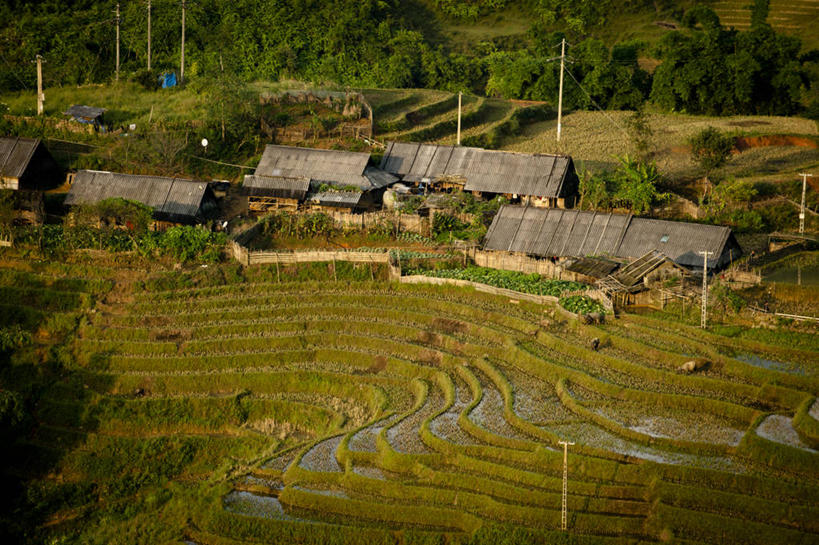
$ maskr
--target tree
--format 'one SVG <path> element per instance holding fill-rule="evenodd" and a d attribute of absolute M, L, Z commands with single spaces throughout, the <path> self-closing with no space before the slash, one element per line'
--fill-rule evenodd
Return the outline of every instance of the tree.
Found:
<path fill-rule="evenodd" d="M 768 11 L 766 0 L 757 0 L 752 9 L 752 24 L 749 30 L 741 32 L 723 27 L 714 11 L 704 6 L 698 6 L 686 12 L 684 19 L 686 30 L 668 33 L 660 39 L 653 53 L 662 63 L 655 71 L 650 95 L 652 101 L 667 109 L 691 113 L 715 115 L 749 114 L 764 115 L 791 115 L 800 108 L 801 93 L 808 87 L 809 81 L 805 67 L 808 57 L 800 57 L 801 41 L 797 38 L 776 33 L 766 22 Z"/>
<path fill-rule="evenodd" d="M 607 205 L 610 197 L 607 186 L 606 176 L 594 174 L 585 169 L 579 175 L 579 190 L 580 198 L 579 207 L 594 210 Z"/>
<path fill-rule="evenodd" d="M 76 211 L 74 216 L 77 224 L 93 226 L 101 225 L 114 227 L 123 226 L 136 233 L 146 232 L 152 220 L 152 209 L 141 203 L 120 198 L 109 198 L 94 204 L 81 205 Z"/>
<path fill-rule="evenodd" d="M 633 213 L 641 214 L 649 210 L 653 203 L 667 200 L 671 197 L 669 193 L 662 193 L 658 191 L 657 186 L 661 180 L 661 176 L 655 163 L 650 163 L 637 160 L 626 155 L 618 158 L 620 165 L 614 175 L 616 189 L 614 200 L 621 202 L 630 208 Z"/>
<path fill-rule="evenodd" d="M 729 136 L 725 135 L 712 126 L 704 129 L 688 140 L 691 147 L 691 152 L 694 159 L 703 171 L 706 183 L 710 183 L 709 178 L 713 172 L 721 167 L 727 162 L 734 145 L 734 140 Z"/>
<path fill-rule="evenodd" d="M 639 160 L 646 161 L 653 155 L 653 139 L 654 133 L 649 121 L 649 116 L 642 107 L 638 107 L 626 121 L 628 131 L 631 141 L 633 147 Z"/>

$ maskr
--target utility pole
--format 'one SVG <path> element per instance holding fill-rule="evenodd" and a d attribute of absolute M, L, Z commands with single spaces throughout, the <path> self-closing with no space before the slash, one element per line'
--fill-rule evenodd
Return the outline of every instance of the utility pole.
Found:
<path fill-rule="evenodd" d="M 182 28 L 181 51 L 181 59 L 180 80 L 181 84 L 184 80 L 185 54 L 185 25 L 186 5 L 186 1 L 182 0 Z"/>
<path fill-rule="evenodd" d="M 802 187 L 802 193 L 800 213 L 799 220 L 799 233 L 804 234 L 805 213 L 806 203 L 806 181 L 808 177 L 812 177 L 812 174 L 800 173 L 803 182 Z"/>
<path fill-rule="evenodd" d="M 567 476 L 568 478 L 567 452 L 568 446 L 576 444 L 573 442 L 559 441 L 559 445 L 564 445 L 563 474 L 562 499 L 561 526 L 562 531 L 567 531 Z"/>
<path fill-rule="evenodd" d="M 147 16 L 148 14 L 147 23 L 147 68 L 149 72 L 151 69 L 151 7 L 151 0 L 147 0 Z"/>
<path fill-rule="evenodd" d="M 563 90 L 564 74 L 565 52 L 565 38 L 563 38 L 561 46 L 561 60 L 560 69 L 559 92 L 558 117 L 557 124 L 557 141 L 560 141 L 562 125 L 562 112 Z"/>
<path fill-rule="evenodd" d="M 120 66 L 120 5 L 121 4 L 117 3 L 115 12 L 116 32 L 116 69 L 115 78 L 117 82 L 119 78 Z"/>
<path fill-rule="evenodd" d="M 457 145 L 460 146 L 461 142 L 461 120 L 462 98 L 462 92 L 458 92 L 458 110 L 457 133 Z"/>
<path fill-rule="evenodd" d="M 703 256 L 703 275 L 702 294 L 701 317 L 701 328 L 704 329 L 707 327 L 707 286 L 708 276 L 707 267 L 708 257 L 713 254 L 713 252 L 705 251 L 700 251 L 699 254 Z"/>
<path fill-rule="evenodd" d="M 43 115 L 44 111 L 44 102 L 45 98 L 43 90 L 42 71 L 42 64 L 44 61 L 42 56 L 38 54 L 35 60 L 37 67 L 37 115 Z"/>

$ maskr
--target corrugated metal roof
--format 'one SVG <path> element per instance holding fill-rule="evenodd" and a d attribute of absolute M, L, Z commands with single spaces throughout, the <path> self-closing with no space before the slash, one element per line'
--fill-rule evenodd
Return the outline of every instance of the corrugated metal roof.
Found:
<path fill-rule="evenodd" d="M 106 110 L 105 108 L 101 108 L 82 105 L 74 105 L 64 112 L 64 115 L 68 115 L 77 118 L 81 118 L 91 120 L 95 119 L 101 116 Z"/>
<path fill-rule="evenodd" d="M 699 251 L 714 252 L 708 261 L 712 268 L 724 265 L 726 260 L 739 258 L 741 251 L 728 227 L 641 218 L 634 218 L 630 215 L 597 213 L 586 211 L 514 206 L 506 205 L 499 210 L 485 237 L 485 249 L 525 253 L 530 255 L 564 257 L 608 256 L 630 259 L 637 258 L 655 250 L 665 254 L 676 263 L 689 267 L 703 266 Z"/>
<path fill-rule="evenodd" d="M 716 261 L 721 255 L 731 232 L 729 227 L 641 218 L 634 218 L 626 232 L 618 251 L 622 256 L 639 257 L 653 250 L 661 252 L 677 263 L 690 267 L 702 267 L 703 257 L 697 253 L 703 251 L 713 252 L 708 261 Z"/>
<path fill-rule="evenodd" d="M 612 273 L 619 265 L 616 263 L 605 259 L 597 258 L 582 258 L 575 261 L 568 266 L 566 270 L 595 278 L 602 278 Z"/>
<path fill-rule="evenodd" d="M 359 192 L 320 192 L 310 196 L 310 201 L 323 206 L 354 207 L 358 205 L 361 199 L 363 194 Z"/>
<path fill-rule="evenodd" d="M 256 175 L 277 177 L 308 178 L 314 181 L 344 186 L 348 185 L 355 186 L 365 191 L 386 186 L 393 182 L 398 181 L 396 177 L 372 167 L 368 167 L 369 154 L 365 153 L 293 147 L 287 146 L 267 145 L 255 173 Z"/>
<path fill-rule="evenodd" d="M 40 143 L 40 139 L 36 139 L 13 137 L 7 138 L 0 138 L 0 176 L 10 178 L 18 178 L 22 177 L 28 167 L 30 161 Z"/>
<path fill-rule="evenodd" d="M 286 177 L 276 176 L 246 175 L 243 184 L 243 192 L 248 195 L 257 196 L 266 196 L 286 198 L 291 198 L 300 200 L 304 198 L 309 190 L 310 186 L 310 179 L 305 177 L 290 178 Z"/>
<path fill-rule="evenodd" d="M 65 201 L 65 205 L 93 204 L 109 198 L 120 198 L 140 202 L 154 209 L 156 216 L 168 218 L 174 221 L 182 219 L 194 219 L 199 211 L 207 189 L 207 184 L 186 179 L 180 179 L 152 176 L 122 174 L 102 171 L 93 171 L 85 170 L 76 173 L 70 190 Z"/>
<path fill-rule="evenodd" d="M 514 153 L 467 147 L 458 147 L 413 143 L 389 143 L 380 168 L 399 176 L 406 181 L 417 182 L 426 178 L 434 180 L 449 177 L 464 177 L 466 181 L 464 189 L 470 191 L 551 197 L 562 197 L 566 180 L 576 176 L 571 158 L 564 156 Z"/>

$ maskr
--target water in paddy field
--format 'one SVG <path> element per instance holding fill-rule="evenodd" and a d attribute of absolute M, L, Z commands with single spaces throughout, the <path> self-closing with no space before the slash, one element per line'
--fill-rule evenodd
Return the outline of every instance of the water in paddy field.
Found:
<path fill-rule="evenodd" d="M 790 265 L 770 271 L 763 276 L 763 282 L 768 283 L 778 283 L 795 285 L 800 284 L 800 271 L 801 273 L 801 285 L 806 286 L 819 286 L 819 262 L 802 266 L 794 265 Z"/>
<path fill-rule="evenodd" d="M 804 376 L 806 373 L 804 368 L 792 363 L 786 363 L 764 358 L 754 354 L 740 354 L 733 357 L 736 359 L 743 362 L 757 367 L 761 367 L 766 369 Z"/>

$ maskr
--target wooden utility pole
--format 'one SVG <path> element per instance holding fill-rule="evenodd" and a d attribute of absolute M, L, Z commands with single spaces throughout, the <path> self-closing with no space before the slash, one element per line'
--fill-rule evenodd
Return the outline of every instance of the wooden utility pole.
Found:
<path fill-rule="evenodd" d="M 117 2 L 115 11 L 116 33 L 116 67 L 115 78 L 117 82 L 119 78 L 120 66 L 120 4 Z"/>
<path fill-rule="evenodd" d="M 801 173 L 802 181 L 803 181 L 802 188 L 801 205 L 799 219 L 799 233 L 804 235 L 805 219 L 806 197 L 806 181 L 808 177 L 812 177 L 814 175 L 805 173 Z"/>
<path fill-rule="evenodd" d="M 713 252 L 705 251 L 700 251 L 699 254 L 703 256 L 703 274 L 702 293 L 701 316 L 701 328 L 704 329 L 707 327 L 707 290 L 708 274 L 707 267 L 708 257 L 713 254 Z"/>
<path fill-rule="evenodd" d="M 560 68 L 559 91 L 558 117 L 557 124 L 557 141 L 560 141 L 562 126 L 562 112 L 563 90 L 564 74 L 565 52 L 565 38 L 563 38 L 561 46 L 561 61 Z"/>
<path fill-rule="evenodd" d="M 151 68 L 151 10 L 151 0 L 148 0 L 147 3 L 147 68 L 150 72 Z"/>
<path fill-rule="evenodd" d="M 458 109 L 457 132 L 457 145 L 460 146 L 461 144 L 461 123 L 462 101 L 462 92 L 458 92 Z"/>
<path fill-rule="evenodd" d="M 559 444 L 564 446 L 563 473 L 562 500 L 561 523 L 562 532 L 567 530 L 567 479 L 568 475 L 567 452 L 568 446 L 576 444 L 573 442 L 559 441 Z"/>
<path fill-rule="evenodd" d="M 184 81 L 185 55 L 185 28 L 186 24 L 185 20 L 186 10 L 186 1 L 182 0 L 182 21 L 181 19 L 182 26 L 181 53 L 180 84 Z"/>
<path fill-rule="evenodd" d="M 37 115 L 43 115 L 44 111 L 44 102 L 45 98 L 43 90 L 42 69 L 43 57 L 38 54 L 35 60 L 37 67 Z"/>

